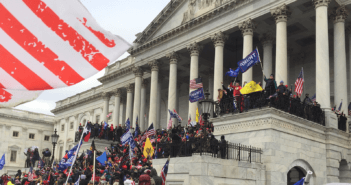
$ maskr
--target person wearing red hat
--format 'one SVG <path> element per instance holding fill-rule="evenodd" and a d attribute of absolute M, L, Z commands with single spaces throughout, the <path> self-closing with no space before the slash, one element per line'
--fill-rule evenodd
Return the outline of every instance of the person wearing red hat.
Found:
<path fill-rule="evenodd" d="M 139 185 L 151 185 L 151 179 L 150 175 L 151 171 L 150 170 L 146 170 L 145 169 L 144 174 L 140 175 L 139 180 Z"/>

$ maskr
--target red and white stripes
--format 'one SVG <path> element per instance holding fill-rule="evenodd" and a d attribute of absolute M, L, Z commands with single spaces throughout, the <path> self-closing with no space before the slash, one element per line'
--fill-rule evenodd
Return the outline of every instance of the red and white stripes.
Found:
<path fill-rule="evenodd" d="M 38 91 L 70 86 L 78 83 L 102 70 L 110 63 L 114 61 L 126 51 L 130 46 L 128 43 L 119 37 L 104 30 L 100 27 L 79 0 L 62 0 L 58 1 L 44 0 L 1 0 L 0 5 L 0 82 L 6 91 L 13 90 L 22 90 L 24 94 L 28 91 Z M 0 100 L 0 107 L 6 102 Z"/>

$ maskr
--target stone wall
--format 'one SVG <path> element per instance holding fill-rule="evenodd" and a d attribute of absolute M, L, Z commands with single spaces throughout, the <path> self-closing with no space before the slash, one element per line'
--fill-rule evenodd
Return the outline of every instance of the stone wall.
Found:
<path fill-rule="evenodd" d="M 171 158 L 170 160 L 167 178 L 166 185 L 227 185 L 264 185 L 266 180 L 265 173 L 265 165 L 258 163 L 253 163 L 243 162 L 232 160 L 213 158 L 209 156 L 199 156 L 195 155 L 191 157 L 187 157 Z M 154 167 L 160 175 L 162 169 L 167 159 L 156 159 L 152 161 Z"/>
<path fill-rule="evenodd" d="M 310 171 L 314 173 L 311 183 L 316 185 L 325 184 L 328 182 L 339 182 L 339 166 L 342 159 L 350 163 L 350 134 L 332 128 L 328 128 L 306 120 L 272 108 L 264 108 L 266 109 L 255 110 L 245 113 L 235 115 L 231 115 L 213 119 L 215 129 L 214 133 L 218 139 L 221 135 L 225 135 L 226 140 L 235 143 L 241 143 L 245 145 L 250 145 L 254 147 L 259 147 L 263 149 L 262 162 L 266 167 L 266 185 L 287 185 L 287 174 L 291 168 L 296 167 L 300 168 L 303 172 Z M 343 170 L 343 173 L 348 173 L 350 168 Z"/>

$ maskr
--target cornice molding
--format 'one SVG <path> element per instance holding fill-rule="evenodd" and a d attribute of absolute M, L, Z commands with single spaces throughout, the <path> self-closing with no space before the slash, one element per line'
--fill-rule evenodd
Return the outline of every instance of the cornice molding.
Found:
<path fill-rule="evenodd" d="M 132 47 L 127 51 L 132 55 L 136 55 L 146 51 L 146 50 L 151 48 L 159 44 L 167 41 L 187 31 L 203 24 L 204 23 L 212 20 L 223 15 L 223 14 L 239 8 L 256 0 L 232 0 L 228 2 L 211 10 L 204 14 L 198 17 L 192 19 L 177 27 L 172 29 L 161 35 L 146 42 L 143 39 L 143 43 L 138 41 L 138 46 L 136 47 Z M 139 38 L 146 38 L 146 36 L 142 36 Z M 184 0 L 179 0 L 182 1 Z"/>
<path fill-rule="evenodd" d="M 25 117 L 23 117 L 12 115 L 1 113 L 0 112 L 0 117 L 2 117 L 10 119 L 14 119 L 27 121 L 35 123 L 41 123 L 50 124 L 54 124 L 54 121 L 50 122 L 51 121 L 47 121 L 40 119 L 36 119 Z"/>
<path fill-rule="evenodd" d="M 68 110 L 84 103 L 89 103 L 87 102 L 95 101 L 103 98 L 102 97 L 103 92 L 102 92 L 95 94 L 91 96 L 81 99 L 75 102 L 73 102 L 63 106 L 61 106 L 50 111 L 55 114 L 59 113 L 63 111 L 67 111 Z"/>
<path fill-rule="evenodd" d="M 132 66 L 129 66 L 125 68 L 120 69 L 110 74 L 104 76 L 98 79 L 101 83 L 105 83 L 116 79 L 117 78 L 122 77 L 120 76 L 125 76 L 125 75 L 133 73 L 134 65 L 130 65 Z"/>

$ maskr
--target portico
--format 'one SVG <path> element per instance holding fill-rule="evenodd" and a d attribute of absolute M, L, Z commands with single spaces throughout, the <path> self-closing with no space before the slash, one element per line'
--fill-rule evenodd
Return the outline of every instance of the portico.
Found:
<path fill-rule="evenodd" d="M 301 99 L 309 92 L 310 96 L 316 93 L 317 101 L 325 112 L 326 128 L 338 129 L 337 119 L 331 108 L 343 101 L 342 110 L 346 115 L 351 92 L 351 82 L 347 76 L 350 72 L 350 49 L 350 34 L 345 31 L 345 25 L 351 22 L 347 9 L 351 9 L 351 5 L 348 1 L 312 0 L 284 0 L 274 1 L 256 0 L 236 1 L 232 0 L 214 1 L 205 1 L 175 0 L 167 5 L 164 9 L 144 31 L 139 34 L 134 42 L 134 46 L 127 51 L 132 55 L 107 67 L 104 77 L 99 79 L 102 85 L 97 88 L 59 102 L 53 112 L 63 119 L 71 114 L 84 113 L 79 106 L 88 107 L 95 110 L 94 115 L 100 115 L 100 121 L 105 120 L 109 123 L 122 124 L 129 118 L 134 128 L 137 116 L 139 125 L 144 131 L 152 122 L 157 129 L 166 128 L 170 118 L 168 111 L 175 109 L 183 119 L 182 125 L 186 127 L 188 118 L 195 120 L 197 103 L 189 103 L 189 81 L 200 76 L 204 85 L 204 91 L 209 90 L 213 99 L 217 101 L 218 89 L 222 88 L 221 81 L 226 86 L 235 79 L 223 75 L 231 68 L 236 70 L 238 62 L 257 47 L 260 53 L 263 65 L 263 69 L 258 65 L 239 75 L 240 84 L 251 81 L 262 82 L 264 77 L 274 73 L 278 85 L 281 80 L 290 88 L 294 83 L 302 68 L 304 69 L 304 89 Z M 112 120 L 108 120 L 106 116 L 110 111 L 114 114 Z M 333 10 L 332 16 L 328 17 L 328 9 Z M 328 163 L 330 170 L 335 170 L 335 166 Z M 327 174 L 330 179 L 335 179 L 332 174 Z M 177 120 L 173 118 L 173 124 L 178 125 Z M 95 122 L 96 116 L 92 116 Z"/>

